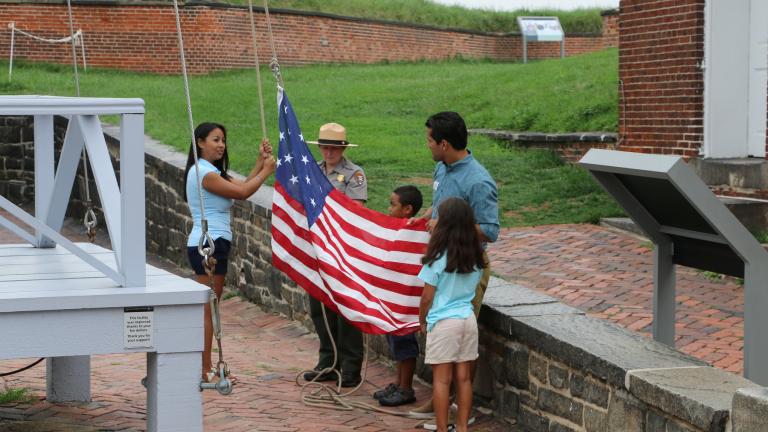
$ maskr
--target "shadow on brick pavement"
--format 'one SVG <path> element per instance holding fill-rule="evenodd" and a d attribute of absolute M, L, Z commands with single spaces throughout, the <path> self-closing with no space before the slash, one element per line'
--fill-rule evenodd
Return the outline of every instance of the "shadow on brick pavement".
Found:
<path fill-rule="evenodd" d="M 204 430 L 229 431 L 417 431 L 417 421 L 386 414 L 357 411 L 337 411 L 303 405 L 294 377 L 301 369 L 313 366 L 316 360 L 317 338 L 303 326 L 279 316 L 264 312 L 256 305 L 235 297 L 222 302 L 223 342 L 227 361 L 239 381 L 232 395 L 226 397 L 210 391 L 204 393 Z M 92 402 L 87 404 L 52 404 L 45 401 L 45 370 L 43 365 L 4 379 L 5 388 L 29 388 L 35 402 L 0 406 L 0 432 L 46 432 L 142 431 L 146 429 L 145 391 L 139 382 L 145 373 L 145 354 L 96 355 L 92 357 Z M 353 400 L 371 403 L 370 393 L 393 380 L 394 372 L 389 364 L 379 360 L 371 362 L 365 383 Z M 518 429 L 491 417 L 481 415 L 471 431 L 499 432 Z M 63 231 L 66 236 L 77 241 L 84 241 L 83 231 L 77 222 L 68 221 Z M 151 264 L 188 277 L 190 272 L 150 257 Z M 27 364 L 31 359 L 0 361 L 0 372 Z M 418 381 L 415 386 L 418 400 L 423 401 L 429 397 L 431 389 Z M 0 229 L 0 243 L 22 243 L 7 231 Z M 96 243 L 109 244 L 101 232 Z M 413 406 L 399 407 L 404 412 Z"/>

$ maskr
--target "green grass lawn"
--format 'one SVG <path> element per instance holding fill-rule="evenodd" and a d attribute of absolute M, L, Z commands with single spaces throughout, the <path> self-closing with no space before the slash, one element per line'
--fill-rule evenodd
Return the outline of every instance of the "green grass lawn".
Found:
<path fill-rule="evenodd" d="M 469 29 L 488 32 L 518 32 L 516 16 L 557 16 L 566 33 L 583 32 L 600 33 L 602 28 L 601 8 L 578 9 L 571 11 L 548 9 L 501 11 L 474 9 L 440 4 L 426 0 L 271 0 L 268 7 L 322 12 L 343 15 L 415 23 L 440 27 Z M 228 0 L 229 3 L 248 5 L 248 0 Z M 253 0 L 254 6 L 261 6 L 263 1 Z"/>
<path fill-rule="evenodd" d="M 384 212 L 390 191 L 399 184 L 416 183 L 429 198 L 433 163 L 425 144 L 424 123 L 429 115 L 442 110 L 456 110 L 464 115 L 470 128 L 489 128 L 546 132 L 615 130 L 617 121 L 617 51 L 613 49 L 578 57 L 529 63 L 447 62 L 374 65 L 331 65 L 284 68 L 285 85 L 307 138 L 315 138 L 320 125 L 333 120 L 346 126 L 350 140 L 361 145 L 347 150 L 347 156 L 365 169 L 370 183 L 370 207 Z M 486 137 L 471 137 L 469 146 L 498 182 L 503 225 L 508 226 L 597 221 L 599 217 L 621 214 L 619 209 L 583 169 L 562 164 L 551 152 L 539 150 L 506 150 Z M 224 72 L 191 78 L 192 102 L 196 122 L 216 121 L 228 126 L 232 166 L 238 171 L 246 174 L 256 156 L 261 132 L 254 70 Z M 189 141 L 182 78 L 176 77 L 91 69 L 81 76 L 82 96 L 139 97 L 146 99 L 146 133 L 185 152 Z M 70 67 L 25 63 L 15 67 L 13 84 L 0 84 L 1 94 L 35 94 L 74 95 Z M 263 72 L 269 135 L 273 143 L 278 142 L 274 83 L 269 72 Z M 8 65 L 0 61 L 0 70 Z"/>

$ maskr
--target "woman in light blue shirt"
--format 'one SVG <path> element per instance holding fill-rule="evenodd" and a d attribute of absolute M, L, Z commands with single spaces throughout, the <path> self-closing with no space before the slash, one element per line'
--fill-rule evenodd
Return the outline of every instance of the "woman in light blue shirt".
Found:
<path fill-rule="evenodd" d="M 275 170 L 276 161 L 272 155 L 272 149 L 267 139 L 262 140 L 259 156 L 248 177 L 243 181 L 231 177 L 227 171 L 229 163 L 226 141 L 226 130 L 224 126 L 216 123 L 202 123 L 194 131 L 198 157 L 199 181 L 202 186 L 203 203 L 205 210 L 205 217 L 208 222 L 208 232 L 214 241 L 216 265 L 213 273 L 214 289 L 217 297 L 221 297 L 226 274 L 232 235 L 230 224 L 230 210 L 234 199 L 245 200 L 255 193 L 264 182 Z M 193 222 L 193 228 L 188 237 L 187 245 L 189 262 L 195 272 L 197 282 L 208 285 L 210 280 L 205 271 L 197 246 L 202 234 L 200 193 L 193 151 L 191 144 L 185 172 L 185 197 L 188 203 Z M 212 336 L 211 312 L 208 304 L 205 304 L 205 340 L 202 365 L 202 376 L 204 381 L 208 381 L 212 365 L 211 358 Z"/>

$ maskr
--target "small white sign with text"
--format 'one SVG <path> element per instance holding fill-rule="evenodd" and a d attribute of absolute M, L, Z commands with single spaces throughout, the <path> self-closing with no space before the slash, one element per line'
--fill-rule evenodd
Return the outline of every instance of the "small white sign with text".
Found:
<path fill-rule="evenodd" d="M 153 335 L 154 335 L 153 320 L 153 307 L 137 307 L 135 308 L 124 308 L 124 346 L 126 349 L 139 348 L 150 348 L 154 346 Z"/>

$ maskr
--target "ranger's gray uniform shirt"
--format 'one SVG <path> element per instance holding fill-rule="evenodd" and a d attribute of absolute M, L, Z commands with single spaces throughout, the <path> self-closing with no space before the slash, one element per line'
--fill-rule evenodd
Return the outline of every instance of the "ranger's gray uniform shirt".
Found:
<path fill-rule="evenodd" d="M 368 199 L 367 186 L 367 180 L 362 169 L 342 156 L 341 160 L 332 171 L 326 174 L 328 179 L 335 188 L 355 200 L 365 201 Z M 317 164 L 325 174 L 325 168 L 326 166 L 325 161 L 321 161 Z"/>

